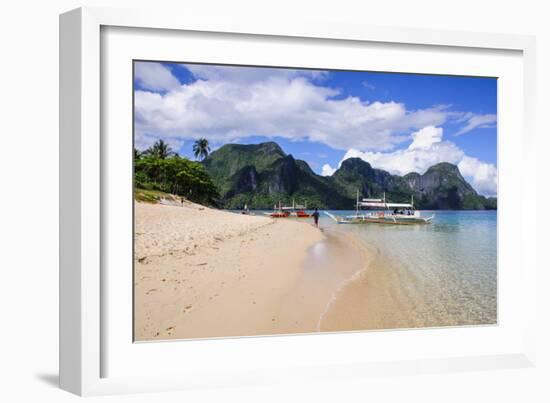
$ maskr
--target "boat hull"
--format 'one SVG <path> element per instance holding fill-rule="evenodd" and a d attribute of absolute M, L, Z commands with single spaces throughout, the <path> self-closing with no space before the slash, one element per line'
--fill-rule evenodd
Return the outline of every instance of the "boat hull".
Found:
<path fill-rule="evenodd" d="M 425 218 L 424 217 L 401 215 L 398 216 L 394 215 L 362 216 L 349 216 L 345 217 L 335 216 L 327 212 L 324 212 L 338 223 L 341 224 L 373 224 L 396 225 L 421 225 L 430 224 L 433 216 Z"/>
<path fill-rule="evenodd" d="M 407 225 L 428 224 L 431 222 L 426 219 L 402 220 L 380 219 L 360 219 L 352 222 L 347 222 L 343 221 L 342 223 L 366 224 L 375 224 L 396 225 Z"/>
<path fill-rule="evenodd" d="M 308 218 L 312 215 L 304 212 L 298 212 L 280 211 L 282 212 L 277 212 L 263 213 L 270 217 L 275 218 L 286 218 L 290 217 L 295 218 Z"/>
<path fill-rule="evenodd" d="M 278 218 L 286 218 L 290 216 L 290 214 L 282 213 L 274 213 L 269 215 L 271 216 L 269 217 Z"/>
<path fill-rule="evenodd" d="M 312 215 L 304 212 L 298 212 L 294 215 L 298 218 L 310 218 L 311 216 Z"/>

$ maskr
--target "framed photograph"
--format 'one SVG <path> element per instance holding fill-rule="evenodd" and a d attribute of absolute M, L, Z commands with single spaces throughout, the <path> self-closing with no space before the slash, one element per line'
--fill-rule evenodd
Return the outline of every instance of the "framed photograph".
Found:
<path fill-rule="evenodd" d="M 60 381 L 62 388 L 83 395 L 256 384 L 304 379 L 325 380 L 362 376 L 534 366 L 535 225 L 530 198 L 534 184 L 534 38 L 525 36 L 308 23 L 283 27 L 264 21 L 213 21 L 156 11 L 84 9 L 64 13 L 60 19 L 60 213 Z"/>

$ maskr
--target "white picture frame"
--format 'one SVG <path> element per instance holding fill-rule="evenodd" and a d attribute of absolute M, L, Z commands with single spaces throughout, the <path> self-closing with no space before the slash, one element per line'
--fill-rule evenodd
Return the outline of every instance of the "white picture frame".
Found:
<path fill-rule="evenodd" d="M 322 22 L 283 26 L 276 21 L 212 20 L 166 11 L 81 8 L 60 16 L 60 384 L 63 389 L 81 395 L 124 393 L 232 385 L 250 385 L 284 381 L 338 379 L 384 373 L 389 375 L 533 366 L 535 361 L 535 302 L 536 260 L 535 223 L 531 220 L 521 220 L 509 229 L 501 225 L 500 231 L 514 231 L 499 239 L 499 255 L 507 244 L 516 248 L 510 257 L 522 270 L 512 278 L 499 284 L 499 294 L 513 286 L 524 302 L 514 314 L 494 327 L 479 328 L 474 331 L 460 328 L 446 330 L 377 332 L 312 336 L 292 336 L 164 343 L 149 343 L 150 347 L 137 347 L 125 336 L 117 339 L 117 335 L 125 333 L 108 320 L 111 308 L 105 283 L 108 250 L 103 229 L 114 216 L 105 214 L 110 188 L 105 177 L 115 174 L 108 171 L 108 147 L 115 146 L 100 135 L 109 130 L 102 107 L 102 96 L 110 90 L 102 79 L 105 39 L 101 33 L 106 29 L 153 29 L 157 32 L 192 32 L 195 37 L 215 33 L 217 38 L 234 35 L 275 42 L 293 41 L 307 47 L 312 41 L 327 42 L 335 48 L 349 44 L 374 44 L 378 46 L 419 47 L 424 51 L 468 50 L 481 56 L 493 52 L 511 52 L 515 55 L 511 65 L 509 84 L 518 96 L 513 107 L 521 106 L 520 118 L 508 124 L 520 132 L 503 140 L 499 132 L 499 160 L 511 166 L 519 160 L 522 165 L 521 189 L 526 190 L 517 195 L 517 214 L 523 216 L 533 209 L 529 201 L 536 189 L 534 116 L 535 68 L 535 39 L 528 36 L 361 26 Z M 445 343 L 432 350 L 426 349 L 416 355 L 404 355 L 397 347 L 394 355 L 370 360 L 344 353 L 341 359 L 330 354 L 320 357 L 315 354 L 318 349 L 329 352 L 340 343 L 359 347 L 365 337 L 384 343 L 402 343 L 405 336 L 412 345 L 433 345 L 434 340 L 462 340 L 468 348 L 445 351 Z M 132 355 L 143 354 L 143 364 L 175 352 L 187 354 L 188 360 L 156 375 L 135 367 Z M 128 362 L 135 370 L 119 365 L 115 371 L 108 368 L 108 361 Z M 289 350 L 304 352 L 293 359 L 278 358 Z M 496 338 L 506 339 L 492 350 L 484 343 Z M 509 205 L 509 201 L 499 199 L 499 223 L 508 221 L 501 216 L 500 205 Z M 199 369 L 189 370 L 190 363 L 203 362 Z M 509 105 L 499 104 L 499 113 L 511 109 Z M 241 352 L 238 356 L 229 352 L 236 349 Z M 477 341 L 477 349 L 470 346 Z"/>

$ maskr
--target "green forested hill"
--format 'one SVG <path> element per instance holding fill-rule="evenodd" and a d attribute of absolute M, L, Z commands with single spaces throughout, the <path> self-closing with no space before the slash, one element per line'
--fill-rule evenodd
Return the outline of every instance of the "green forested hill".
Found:
<path fill-rule="evenodd" d="M 372 168 L 370 164 L 358 158 L 351 158 L 344 161 L 339 169 L 331 177 L 325 177 L 315 174 L 305 161 L 294 159 L 293 155 L 287 155 L 274 141 L 251 145 L 228 144 L 211 153 L 203 162 L 205 169 L 218 189 L 221 198 L 220 203 L 224 208 L 240 208 L 246 204 L 251 208 L 270 209 L 276 203 L 290 204 L 294 198 L 297 203 L 303 203 L 307 200 L 308 206 L 333 209 L 354 209 L 356 192 L 360 192 L 361 197 L 381 197 L 385 191 L 387 199 L 396 202 L 406 202 L 414 195 L 416 208 L 425 209 L 496 209 L 496 199 L 479 196 L 462 176 L 456 166 L 448 163 L 442 163 L 432 166 L 425 174 L 411 173 L 404 176 L 393 175 L 383 170 Z"/>

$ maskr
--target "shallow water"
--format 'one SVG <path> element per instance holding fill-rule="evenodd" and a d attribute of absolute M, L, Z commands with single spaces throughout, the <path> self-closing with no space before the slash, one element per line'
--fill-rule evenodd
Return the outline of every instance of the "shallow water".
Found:
<path fill-rule="evenodd" d="M 326 215 L 321 218 L 320 225 L 328 230 L 337 230 L 351 233 L 368 245 L 373 246 L 379 251 L 380 258 L 377 263 L 384 267 L 377 270 L 391 270 L 391 284 L 380 284 L 381 287 L 393 287 L 391 294 L 395 300 L 391 303 L 408 310 L 407 327 L 481 324 L 495 324 L 497 319 L 497 211 L 435 211 L 421 213 L 427 216 L 435 214 L 433 222 L 428 225 L 417 225 L 399 226 L 376 224 L 339 225 Z M 331 211 L 334 215 L 347 215 L 355 212 Z M 383 326 L 400 328 L 389 323 Z"/>
<path fill-rule="evenodd" d="M 279 316 L 282 322 L 289 324 L 288 329 L 292 329 L 293 323 L 308 332 L 320 330 L 321 320 L 344 285 L 364 268 L 364 257 L 361 249 L 356 246 L 351 236 L 333 231 L 325 231 L 326 238 L 309 248 L 307 256 L 302 264 L 300 274 L 294 286 L 284 298 Z"/>

